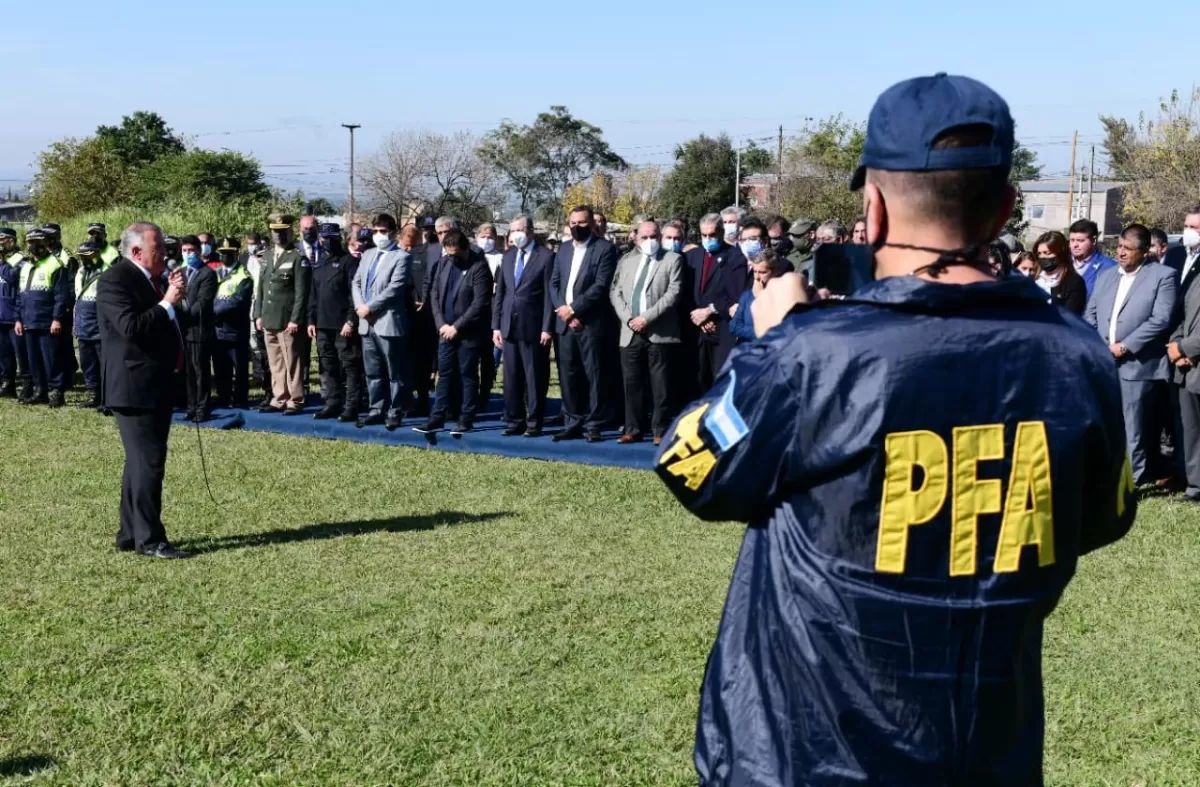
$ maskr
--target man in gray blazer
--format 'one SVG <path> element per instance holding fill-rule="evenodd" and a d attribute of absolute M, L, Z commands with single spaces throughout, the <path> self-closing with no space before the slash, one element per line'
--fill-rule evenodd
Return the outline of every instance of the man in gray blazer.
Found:
<path fill-rule="evenodd" d="M 1150 231 L 1138 223 L 1125 228 L 1119 241 L 1118 266 L 1100 272 L 1084 315 L 1109 346 L 1117 365 L 1121 388 L 1126 434 L 1136 484 L 1154 481 L 1154 472 L 1162 466 L 1157 437 L 1149 426 L 1153 421 L 1150 409 L 1156 388 L 1165 385 L 1168 379 L 1167 342 L 1177 303 L 1178 286 L 1174 269 L 1161 264 L 1145 262 L 1150 246 Z"/>
<path fill-rule="evenodd" d="M 684 261 L 681 254 L 661 249 L 659 227 L 655 221 L 644 221 L 639 226 L 636 239 L 637 246 L 620 260 L 610 289 L 610 300 L 621 325 L 619 343 L 625 402 L 625 431 L 617 442 L 626 444 L 640 441 L 652 426 L 655 445 L 659 445 L 671 421 L 670 405 L 676 399 L 672 390 L 672 354 L 680 343 L 679 302 L 683 284 Z M 654 414 L 650 417 L 652 395 Z"/>
<path fill-rule="evenodd" d="M 353 282 L 352 295 L 359 321 L 359 332 L 362 338 L 364 365 L 368 383 L 369 411 L 356 423 L 360 427 L 383 424 L 390 430 L 398 428 L 410 404 L 411 390 L 411 362 L 407 310 L 411 289 L 410 267 L 411 254 L 396 245 L 396 220 L 388 214 L 380 214 L 374 221 L 374 241 L 377 247 L 364 253 Z"/>

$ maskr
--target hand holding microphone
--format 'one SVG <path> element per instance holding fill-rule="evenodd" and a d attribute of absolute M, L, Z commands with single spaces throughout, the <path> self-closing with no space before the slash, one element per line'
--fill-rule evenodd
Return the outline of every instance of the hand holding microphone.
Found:
<path fill-rule="evenodd" d="M 168 288 L 164 298 L 165 301 L 173 306 L 179 305 L 182 301 L 186 294 L 186 282 L 182 270 L 177 269 L 170 274 L 168 278 Z"/>

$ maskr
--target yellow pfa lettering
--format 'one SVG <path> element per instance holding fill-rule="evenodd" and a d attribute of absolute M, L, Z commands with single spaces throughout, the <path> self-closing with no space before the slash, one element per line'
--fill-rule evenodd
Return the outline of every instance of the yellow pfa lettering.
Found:
<path fill-rule="evenodd" d="M 935 517 L 942 508 L 947 491 L 947 449 L 944 441 L 936 434 L 927 430 L 888 434 L 885 445 L 886 459 L 884 485 L 876 558 L 876 570 L 889 573 L 903 573 L 905 569 L 909 528 L 926 523 Z M 922 470 L 924 478 L 919 488 L 913 489 L 914 475 L 917 468 Z"/>
<path fill-rule="evenodd" d="M 978 465 L 980 461 L 1004 459 L 1004 426 L 999 424 L 982 426 L 960 427 L 953 431 L 954 481 L 952 501 L 952 525 L 950 559 L 950 575 L 955 576 L 970 576 L 976 573 L 978 519 L 980 515 L 999 513 L 1001 509 L 1001 483 L 999 479 L 978 479 Z"/>
<path fill-rule="evenodd" d="M 1055 564 L 1053 493 L 1050 452 L 1044 422 L 1019 422 L 1015 432 L 1006 496 L 1001 479 L 979 478 L 979 463 L 1006 459 L 1005 430 L 1003 423 L 955 428 L 950 449 L 939 435 L 928 431 L 892 433 L 885 438 L 885 463 L 875 570 L 890 573 L 905 572 L 910 528 L 930 522 L 941 513 L 950 496 L 949 572 L 951 576 L 973 576 L 977 573 L 979 520 L 983 515 L 1002 515 L 993 563 L 994 573 L 1018 572 L 1024 547 L 1032 545 L 1037 549 L 1039 567 Z M 1127 462 L 1118 493 L 1117 514 L 1125 509 L 1127 492 L 1133 489 L 1131 466 Z M 918 467 L 924 478 L 914 489 Z"/>
<path fill-rule="evenodd" d="M 707 403 L 680 418 L 675 431 L 675 439 L 667 451 L 662 454 L 659 461 L 671 475 L 684 478 L 686 487 L 694 491 L 699 489 L 716 464 L 716 457 L 705 445 L 699 431 L 702 418 L 709 407 Z"/>
<path fill-rule="evenodd" d="M 1130 456 L 1127 454 L 1125 458 L 1120 481 L 1117 488 L 1116 507 L 1116 513 L 1118 517 L 1123 516 L 1127 507 L 1127 497 L 1135 492 L 1136 485 L 1134 480 Z"/>

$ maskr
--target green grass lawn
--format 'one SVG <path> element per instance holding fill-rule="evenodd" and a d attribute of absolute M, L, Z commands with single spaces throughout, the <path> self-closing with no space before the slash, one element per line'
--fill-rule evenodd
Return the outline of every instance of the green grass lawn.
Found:
<path fill-rule="evenodd" d="M 219 507 L 207 499 L 194 430 L 174 429 L 165 498 L 170 537 L 202 555 L 186 562 L 149 561 L 113 552 L 122 453 L 111 421 L 89 413 L 0 404 L 0 784 L 119 785 L 694 785 L 690 756 L 699 682 L 741 536 L 740 526 L 702 524 L 681 511 L 650 473 L 290 438 L 266 434 L 204 431 L 205 452 Z M 1200 545 L 1200 510 L 1157 499 L 1147 503 L 1131 537 L 1085 562 L 1047 634 L 1047 771 L 1051 785 L 1200 785 Z"/>

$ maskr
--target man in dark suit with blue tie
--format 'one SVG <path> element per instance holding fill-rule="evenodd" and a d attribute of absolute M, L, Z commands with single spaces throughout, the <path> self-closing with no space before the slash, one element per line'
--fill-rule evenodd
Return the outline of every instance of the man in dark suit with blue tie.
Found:
<path fill-rule="evenodd" d="M 549 298 L 550 282 L 556 256 L 535 242 L 532 216 L 521 214 L 510 223 L 509 248 L 503 258 L 496 276 L 492 323 L 494 345 L 503 351 L 503 363 L 505 418 L 508 425 L 503 434 L 511 437 L 523 433 L 528 437 L 541 436 L 549 379 L 549 354 L 555 315 Z"/>
<path fill-rule="evenodd" d="M 734 338 L 729 330 L 730 307 L 736 303 L 735 290 L 740 297 L 743 286 L 746 263 L 738 250 L 724 241 L 725 232 L 720 215 L 713 213 L 702 217 L 699 224 L 702 245 L 685 253 L 685 277 L 682 301 L 685 310 L 680 323 L 687 329 L 682 338 L 687 352 L 695 358 L 689 365 L 694 372 L 688 386 L 694 398 L 710 389 L 718 372 L 734 346 Z"/>
<path fill-rule="evenodd" d="M 555 441 L 578 439 L 586 434 L 589 442 L 600 442 L 602 428 L 607 418 L 603 404 L 603 375 L 618 373 L 607 369 L 604 343 L 611 309 L 609 292 L 616 266 L 616 249 L 611 242 L 593 235 L 594 214 L 591 207 L 584 205 L 571 210 L 569 221 L 572 242 L 562 244 L 555 261 L 550 281 L 550 299 L 556 314 L 555 329 L 558 336 L 557 350 L 563 399 L 565 429 L 554 436 Z"/>

